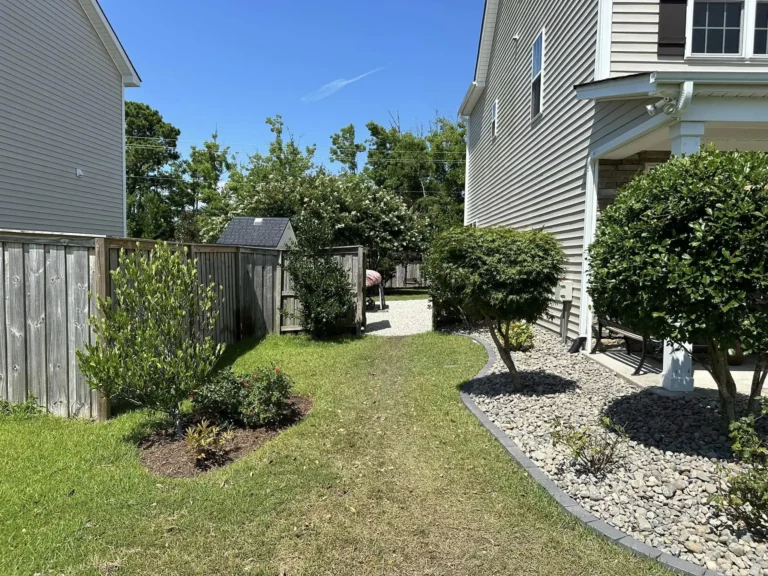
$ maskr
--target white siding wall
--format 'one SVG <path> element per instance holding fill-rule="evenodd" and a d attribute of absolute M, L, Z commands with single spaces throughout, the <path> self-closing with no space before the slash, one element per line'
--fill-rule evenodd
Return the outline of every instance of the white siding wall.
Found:
<path fill-rule="evenodd" d="M 621 76 L 640 72 L 696 70 L 703 71 L 727 71 L 741 68 L 764 72 L 768 71 L 768 66 L 758 66 L 735 63 L 724 65 L 700 64 L 688 64 L 679 59 L 659 60 L 657 52 L 659 17 L 659 0 L 613 0 L 611 71 L 612 76 Z"/>
<path fill-rule="evenodd" d="M 486 88 L 470 119 L 468 176 L 469 188 L 466 221 L 481 226 L 505 226 L 519 228 L 542 228 L 555 234 L 562 244 L 568 259 L 568 277 L 574 281 L 574 301 L 569 327 L 570 336 L 577 336 L 580 310 L 586 167 L 593 127 L 594 102 L 576 100 L 573 85 L 593 80 L 594 76 L 598 0 L 572 0 L 553 11 L 551 3 L 534 0 L 501 0 Z M 531 123 L 531 46 L 538 33 L 546 27 L 543 118 Z M 491 133 L 490 108 L 497 97 L 499 101 L 499 134 L 494 140 Z M 559 326 L 556 319 L 544 323 L 555 330 Z M 553 308 L 552 312 L 559 317 L 560 310 Z M 520 42 L 511 40 L 517 34 Z"/>
<path fill-rule="evenodd" d="M 121 76 L 77 0 L 26 0 L 0 3 L 0 228 L 117 235 L 123 235 L 123 158 L 122 81 Z M 76 178 L 76 168 L 82 169 L 84 177 Z"/>

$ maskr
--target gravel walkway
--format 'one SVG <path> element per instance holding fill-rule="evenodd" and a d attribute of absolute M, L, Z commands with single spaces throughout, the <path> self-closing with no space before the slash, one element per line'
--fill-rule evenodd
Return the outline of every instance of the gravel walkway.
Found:
<path fill-rule="evenodd" d="M 366 333 L 381 336 L 404 336 L 432 331 L 432 311 L 430 302 L 427 298 L 419 300 L 393 301 L 387 303 L 388 307 L 385 311 L 367 312 L 367 320 Z"/>
<path fill-rule="evenodd" d="M 578 354 L 570 355 L 555 334 L 536 327 L 536 347 L 531 353 L 514 355 L 526 390 L 518 395 L 512 392 L 503 365 L 498 361 L 490 375 L 475 381 L 470 392 L 474 401 L 512 440 L 566 492 L 592 513 L 641 541 L 674 555 L 727 575 L 768 576 L 768 547 L 744 532 L 739 532 L 709 504 L 709 497 L 721 487 L 719 466 L 738 466 L 731 461 L 728 440 L 721 430 L 717 397 L 668 398 L 634 388 L 609 370 Z M 556 417 L 579 428 L 596 425 L 601 412 L 625 427 L 630 439 L 618 464 L 601 479 L 575 472 L 566 448 L 552 446 L 550 431 L 552 422 Z M 489 340 L 488 332 L 473 335 Z"/>

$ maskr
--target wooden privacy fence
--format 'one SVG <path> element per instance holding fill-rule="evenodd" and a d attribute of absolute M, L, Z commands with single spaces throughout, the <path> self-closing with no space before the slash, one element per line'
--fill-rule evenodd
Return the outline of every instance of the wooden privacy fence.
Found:
<path fill-rule="evenodd" d="M 422 288 L 427 287 L 427 283 L 422 273 L 420 263 L 410 263 L 412 264 L 401 265 L 397 265 L 395 274 L 385 285 L 386 288 L 396 289 L 413 288 Z"/>
<path fill-rule="evenodd" d="M 141 250 L 150 251 L 156 242 L 113 238 L 0 231 L 0 399 L 18 403 L 33 395 L 49 412 L 63 416 L 105 418 L 108 414 L 108 403 L 91 391 L 78 367 L 76 352 L 96 340 L 89 326 L 89 317 L 96 314 L 96 295 L 114 296 L 110 273 L 119 267 L 120 250 L 135 251 L 139 241 Z M 218 304 L 219 318 L 214 336 L 217 342 L 231 344 L 246 338 L 300 331 L 298 323 L 281 312 L 296 312 L 300 306 L 293 291 L 292 280 L 282 266 L 289 256 L 285 251 L 207 244 L 171 244 L 176 249 L 185 249 L 196 260 L 200 281 L 222 287 Z M 349 327 L 361 331 L 365 324 L 365 256 L 362 247 L 333 248 L 335 258 L 346 268 L 355 297 L 355 308 L 349 319 Z"/>

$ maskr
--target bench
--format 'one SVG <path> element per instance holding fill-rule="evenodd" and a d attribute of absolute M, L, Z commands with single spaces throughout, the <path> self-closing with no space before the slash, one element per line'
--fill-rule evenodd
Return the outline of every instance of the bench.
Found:
<path fill-rule="evenodd" d="M 638 341 L 642 343 L 642 350 L 639 364 L 632 375 L 639 375 L 644 365 L 646 358 L 649 344 L 660 345 L 661 341 L 640 335 L 631 329 L 617 322 L 604 318 L 598 317 L 597 333 L 597 337 L 591 352 L 593 355 L 600 345 L 603 337 L 603 329 L 608 330 L 608 337 L 613 334 L 624 339 L 628 356 L 632 354 L 630 343 L 632 341 Z"/>

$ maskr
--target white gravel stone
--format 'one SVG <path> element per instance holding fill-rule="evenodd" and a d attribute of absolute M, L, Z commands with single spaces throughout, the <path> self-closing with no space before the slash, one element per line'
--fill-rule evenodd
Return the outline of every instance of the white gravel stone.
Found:
<path fill-rule="evenodd" d="M 732 462 L 727 436 L 722 432 L 717 399 L 708 397 L 663 397 L 631 385 L 606 368 L 579 354 L 568 354 L 567 348 L 554 333 L 535 327 L 535 347 L 531 352 L 513 354 L 525 389 L 522 393 L 513 393 L 505 366 L 498 360 L 489 375 L 475 381 L 470 392 L 475 403 L 561 488 L 593 514 L 650 545 L 694 563 L 729 574 L 756 574 L 768 576 L 768 549 L 742 530 L 738 530 L 709 502 L 712 493 L 721 487 L 721 466 L 738 467 Z M 555 418 L 579 428 L 596 426 L 602 413 L 625 428 L 629 438 L 616 465 L 599 478 L 576 471 L 566 448 L 552 445 L 550 430 Z M 472 334 L 491 342 L 487 332 L 480 331 Z"/>
<path fill-rule="evenodd" d="M 382 311 L 366 312 L 367 320 L 366 333 L 381 336 L 403 336 L 417 334 L 432 331 L 432 312 L 431 303 L 427 298 L 417 300 L 395 301 L 387 302 L 388 308 Z"/>

